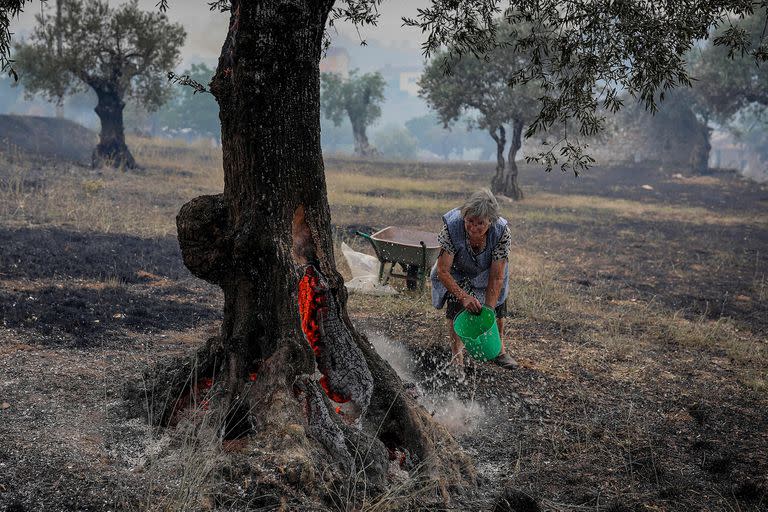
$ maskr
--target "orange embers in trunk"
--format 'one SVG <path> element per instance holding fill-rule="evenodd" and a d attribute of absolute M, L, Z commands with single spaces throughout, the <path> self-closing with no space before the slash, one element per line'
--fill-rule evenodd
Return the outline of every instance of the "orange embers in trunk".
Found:
<path fill-rule="evenodd" d="M 320 357 L 322 350 L 322 334 L 321 315 L 324 316 L 327 312 L 327 306 L 324 287 L 320 284 L 320 279 L 315 273 L 312 266 L 308 266 L 302 279 L 299 284 L 299 291 L 298 295 L 299 309 L 302 320 L 302 329 L 316 357 Z"/>
<path fill-rule="evenodd" d="M 201 378 L 175 402 L 169 421 L 169 426 L 175 426 L 182 417 L 192 418 L 197 417 L 201 418 L 209 408 L 210 404 L 210 391 L 213 385 L 213 379 L 209 377 Z"/>
<path fill-rule="evenodd" d="M 303 277 L 299 283 L 298 299 L 303 331 L 315 355 L 319 370 L 323 375 L 320 379 L 320 384 L 330 399 L 338 403 L 346 403 L 351 399 L 334 391 L 328 377 L 328 369 L 325 363 L 327 359 L 324 352 L 327 348 L 324 342 L 323 321 L 329 313 L 327 292 L 327 288 L 322 282 L 320 277 L 312 266 L 307 266 Z"/>

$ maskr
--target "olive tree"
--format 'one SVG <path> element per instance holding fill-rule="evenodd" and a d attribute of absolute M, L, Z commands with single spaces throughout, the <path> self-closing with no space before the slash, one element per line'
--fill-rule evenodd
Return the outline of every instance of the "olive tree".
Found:
<path fill-rule="evenodd" d="M 387 485 L 388 453 L 406 469 L 423 474 L 448 500 L 450 490 L 473 482 L 474 467 L 452 438 L 409 393 L 399 378 L 351 323 L 347 310 L 347 293 L 336 267 L 320 139 L 320 62 L 327 23 L 344 18 L 362 24 L 375 22 L 380 0 L 222 0 L 213 3 L 230 11 L 230 21 L 210 88 L 220 107 L 224 180 L 223 193 L 195 198 L 182 207 L 176 221 L 184 262 L 194 274 L 224 289 L 224 318 L 220 331 L 183 364 L 172 364 L 147 383 L 169 398 L 192 389 L 189 376 L 208 379 L 215 398 L 208 403 L 223 415 L 222 438 L 248 434 L 260 463 L 230 465 L 228 478 L 251 481 L 251 472 L 277 489 L 272 494 L 319 492 L 317 485 L 345 477 L 379 490 Z M 585 133 L 600 127 L 597 102 L 615 104 L 613 91 L 622 87 L 653 104 L 658 89 L 688 81 L 684 56 L 696 40 L 706 36 L 711 25 L 723 22 L 723 9 L 744 13 L 749 8 L 744 1 L 682 0 L 619 2 L 612 0 L 519 0 L 509 16 L 529 23 L 533 31 L 507 49 L 532 55 L 527 67 L 512 81 L 539 80 L 545 88 L 540 113 L 529 125 L 528 133 L 572 117 Z M 497 0 L 433 0 L 410 24 L 423 28 L 428 54 L 450 44 L 447 63 L 461 53 L 491 51 L 497 39 L 487 37 L 502 10 Z M 11 17 L 25 6 L 25 0 L 6 0 L 0 13 L 0 28 L 8 27 Z M 152 404 L 164 421 L 172 417 L 176 400 L 164 401 L 160 395 Z M 564 145 L 564 156 L 578 165 L 581 153 Z M 8 35 L 0 29 L 0 56 L 7 56 Z M 320 478 L 312 468 L 328 468 Z"/>
<path fill-rule="evenodd" d="M 105 0 L 60 0 L 57 14 L 51 14 L 48 9 L 36 16 L 36 25 L 28 42 L 16 44 L 15 56 L 25 89 L 29 94 L 42 93 L 52 101 L 91 88 L 99 99 L 95 109 L 101 123 L 100 141 L 93 152 L 93 165 L 99 165 L 106 162 L 116 167 L 135 168 L 135 161 L 125 143 L 123 111 L 127 100 L 139 102 L 145 110 L 152 111 L 160 107 L 169 97 L 169 87 L 164 75 L 176 65 L 186 35 L 181 25 L 170 24 L 163 13 L 140 11 L 137 0 L 113 8 Z"/>
<path fill-rule="evenodd" d="M 505 24 L 498 28 L 496 36 L 501 42 L 482 59 L 469 54 L 453 60 L 450 74 L 445 74 L 441 65 L 445 56 L 440 54 L 427 66 L 420 80 L 420 94 L 437 114 L 446 127 L 463 116 L 476 114 L 473 124 L 479 129 L 487 131 L 496 145 L 497 163 L 496 172 L 491 183 L 491 191 L 518 200 L 524 196 L 518 182 L 518 171 L 516 156 L 522 145 L 523 128 L 535 119 L 540 109 L 538 99 L 542 94 L 541 89 L 532 82 L 509 85 L 510 77 L 524 68 L 529 60 L 528 55 L 507 51 L 517 40 L 518 28 Z M 509 126 L 511 137 L 505 163 L 505 150 L 507 139 L 505 126 Z"/>
<path fill-rule="evenodd" d="M 344 116 L 348 116 L 352 126 L 354 142 L 354 153 L 359 156 L 373 156 L 377 152 L 369 143 L 366 130 L 381 114 L 381 104 L 384 99 L 384 93 L 385 82 L 380 72 L 368 73 L 358 76 L 356 70 L 352 70 L 347 79 L 336 73 L 322 73 L 321 78 L 321 108 L 325 117 L 333 121 L 336 126 L 340 125 Z"/>
<path fill-rule="evenodd" d="M 709 40 L 699 52 L 694 51 L 691 73 L 695 80 L 692 90 L 692 100 L 689 105 L 701 119 L 701 136 L 698 143 L 692 148 L 691 167 L 696 172 L 707 171 L 711 146 L 709 138 L 711 131 L 709 124 L 713 122 L 727 128 L 731 119 L 743 109 L 768 107 L 768 66 L 761 66 L 747 55 L 713 43 Z M 749 47 L 758 47 L 761 43 L 764 31 L 766 14 L 763 9 L 742 20 L 735 20 L 728 29 L 722 28 L 715 32 L 715 39 L 724 37 L 728 30 L 734 30 L 739 41 Z"/>

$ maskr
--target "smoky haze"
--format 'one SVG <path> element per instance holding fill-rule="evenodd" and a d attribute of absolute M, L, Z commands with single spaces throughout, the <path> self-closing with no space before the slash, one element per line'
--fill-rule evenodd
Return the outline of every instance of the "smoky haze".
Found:
<path fill-rule="evenodd" d="M 182 24 L 187 31 L 188 36 L 182 51 L 182 67 L 200 61 L 214 64 L 218 56 L 228 25 L 229 13 L 212 12 L 204 0 L 170 0 L 167 15 L 170 21 Z M 377 26 L 357 28 L 347 22 L 337 22 L 330 31 L 332 39 L 342 38 L 346 40 L 359 42 L 361 38 L 386 48 L 402 50 L 418 51 L 421 43 L 421 33 L 417 30 L 402 26 L 402 16 L 415 17 L 418 8 L 429 4 L 429 0 L 388 0 L 382 5 L 380 18 Z M 11 24 L 11 30 L 17 38 L 26 36 L 35 24 L 35 16 L 41 12 L 42 4 L 35 2 L 28 5 L 26 10 Z M 145 10 L 157 10 L 157 0 L 139 0 L 139 6 Z M 48 1 L 47 5 L 50 10 L 55 7 L 55 1 Z M 110 2 L 113 7 L 127 2 Z"/>
<path fill-rule="evenodd" d="M 380 17 L 376 26 L 356 27 L 349 22 L 337 21 L 327 30 L 333 47 L 345 51 L 349 58 L 348 69 L 357 69 L 362 73 L 381 72 L 386 83 L 381 117 L 370 127 L 368 135 L 402 133 L 407 120 L 430 114 L 427 104 L 417 96 L 414 81 L 424 68 L 425 60 L 421 52 L 422 35 L 419 30 L 403 26 L 402 17 L 416 17 L 418 8 L 429 5 L 429 0 L 390 0 L 381 5 Z M 182 24 L 188 34 L 181 52 L 181 60 L 175 71 L 181 73 L 189 69 L 192 64 L 203 63 L 212 69 L 216 67 L 218 56 L 228 28 L 229 12 L 210 11 L 207 1 L 202 0 L 170 0 L 167 15 L 170 21 Z M 41 98 L 27 100 L 23 93 L 23 76 L 21 86 L 14 87 L 8 77 L 0 77 L 0 113 L 53 116 L 55 107 Z M 94 112 L 95 97 L 90 93 L 65 99 L 64 114 L 68 118 L 97 131 L 99 124 Z M 12 23 L 11 30 L 16 41 L 22 41 L 29 36 L 36 22 L 35 18 L 44 8 L 42 3 L 34 2 Z M 324 121 L 324 145 L 329 144 L 329 150 L 345 152 L 351 149 L 351 143 L 343 142 L 349 135 L 348 122 L 337 128 Z M 157 0 L 139 0 L 140 9 L 157 11 Z M 164 122 L 158 121 L 151 130 L 141 129 L 155 134 Z M 55 9 L 55 2 L 50 0 L 45 8 L 51 14 Z M 464 150 L 456 147 L 455 157 L 460 157 Z M 127 3 L 112 1 L 113 7 Z M 126 127 L 130 129 L 131 122 L 128 118 Z"/>

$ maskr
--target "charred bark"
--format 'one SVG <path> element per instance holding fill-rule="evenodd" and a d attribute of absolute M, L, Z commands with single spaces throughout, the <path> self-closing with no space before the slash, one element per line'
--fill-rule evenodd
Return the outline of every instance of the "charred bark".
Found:
<path fill-rule="evenodd" d="M 340 480 L 364 473 L 369 486 L 381 489 L 386 483 L 387 453 L 409 453 L 412 469 L 427 473 L 445 498 L 446 485 L 463 485 L 475 479 L 473 466 L 444 428 L 433 422 L 428 412 L 405 393 L 400 379 L 351 323 L 346 311 L 347 293 L 335 264 L 320 139 L 320 61 L 323 32 L 332 1 L 234 2 L 232 6 L 230 26 L 211 87 L 220 107 L 225 184 L 222 195 L 198 197 L 183 206 L 176 220 L 185 265 L 200 278 L 220 285 L 225 295 L 224 318 L 219 336 L 208 340 L 193 362 L 183 364 L 177 377 L 154 378 L 164 397 L 157 400 L 156 417 L 167 425 L 182 404 L 172 397 L 187 396 L 200 378 L 209 378 L 223 419 L 222 437 L 250 436 L 254 444 L 303 453 L 316 467 L 331 466 Z M 282 447 L 273 433 L 294 424 L 304 441 Z M 303 492 L 314 492 L 305 484 Z"/>
<path fill-rule="evenodd" d="M 95 111 L 101 122 L 100 140 L 92 155 L 92 166 L 108 165 L 117 168 L 125 168 L 132 169 L 136 167 L 136 163 L 125 142 L 123 115 L 125 104 L 115 84 L 106 82 L 95 83 L 91 81 L 90 85 L 97 93 L 98 102 Z"/>

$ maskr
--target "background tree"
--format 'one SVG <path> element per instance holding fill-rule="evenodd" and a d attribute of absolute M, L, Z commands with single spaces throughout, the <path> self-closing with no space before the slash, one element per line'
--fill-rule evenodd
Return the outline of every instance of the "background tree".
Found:
<path fill-rule="evenodd" d="M 518 168 L 514 159 L 522 145 L 522 134 L 524 126 L 534 120 L 540 108 L 537 99 L 543 92 L 531 82 L 510 86 L 509 78 L 524 68 L 528 60 L 526 56 L 509 52 L 508 47 L 514 45 L 517 38 L 517 30 L 509 25 L 503 25 L 497 35 L 504 44 L 489 52 L 483 60 L 470 55 L 454 60 L 451 65 L 451 73 L 447 76 L 441 66 L 443 56 L 439 55 L 427 66 L 419 83 L 421 95 L 446 126 L 454 122 L 463 115 L 477 114 L 474 124 L 480 129 L 488 132 L 496 144 L 497 164 L 496 173 L 491 182 L 491 191 L 515 199 L 522 199 L 523 194 L 518 184 Z M 510 127 L 511 139 L 505 163 L 506 125 Z"/>
<path fill-rule="evenodd" d="M 375 154 L 375 148 L 371 147 L 367 137 L 366 130 L 381 114 L 380 106 L 384 99 L 384 92 L 385 82 L 380 72 L 368 73 L 358 76 L 356 70 L 352 70 L 346 79 L 335 73 L 322 73 L 321 107 L 325 116 L 333 121 L 337 127 L 341 124 L 343 116 L 348 116 L 352 126 L 354 141 L 354 153 L 359 156 L 371 156 Z"/>
<path fill-rule="evenodd" d="M 688 103 L 701 120 L 701 132 L 700 143 L 692 148 L 691 166 L 694 171 L 702 173 L 707 170 L 711 148 L 710 137 L 712 129 L 711 122 L 728 130 L 729 120 L 743 109 L 753 107 L 768 107 L 768 66 L 759 66 L 751 56 L 739 52 L 735 53 L 727 47 L 715 45 L 709 40 L 699 53 L 694 50 L 691 74 L 695 79 L 692 90 L 692 102 Z M 728 37 L 729 32 L 745 47 L 759 47 L 765 34 L 766 12 L 762 9 L 749 16 L 715 32 L 714 39 Z"/>
<path fill-rule="evenodd" d="M 30 93 L 42 93 L 55 102 L 59 96 L 74 94 L 88 87 L 96 93 L 98 101 L 95 111 L 101 122 L 100 140 L 93 153 L 94 166 L 106 161 L 114 166 L 135 167 L 135 162 L 125 143 L 123 119 L 123 110 L 127 99 L 139 102 L 148 110 L 155 110 L 170 96 L 165 74 L 176 65 L 186 34 L 180 25 L 170 24 L 164 14 L 153 12 L 144 12 L 139 9 L 137 0 L 133 0 L 114 9 L 103 0 L 61 0 L 61 14 L 59 21 L 46 10 L 36 17 L 37 22 L 28 44 L 17 44 L 15 56 L 26 90 Z M 59 39 L 61 44 L 61 54 L 57 46 Z"/>

